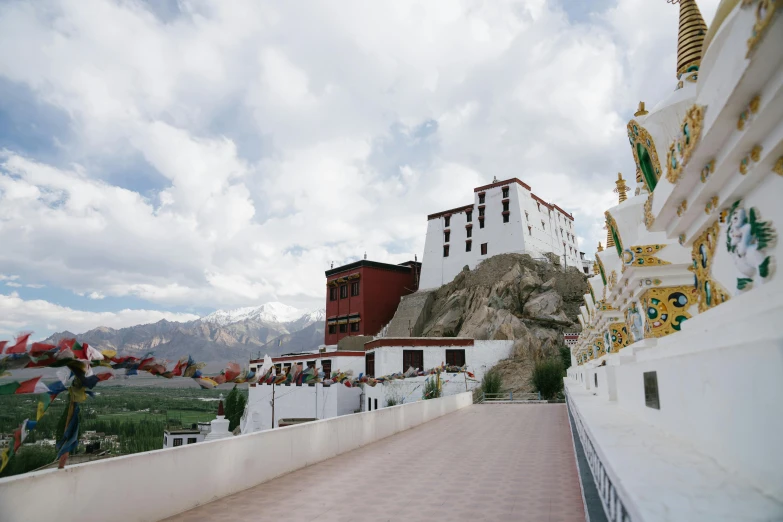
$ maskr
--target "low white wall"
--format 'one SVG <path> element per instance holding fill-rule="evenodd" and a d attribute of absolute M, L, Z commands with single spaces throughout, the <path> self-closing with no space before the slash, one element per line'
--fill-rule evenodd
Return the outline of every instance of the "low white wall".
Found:
<path fill-rule="evenodd" d="M 0 480 L 0 515 L 3 520 L 56 520 L 64 518 L 86 522 L 107 520 L 150 521 L 159 520 L 260 484 L 279 476 L 339 455 L 471 405 L 471 393 L 457 395 L 340 417 L 220 440 L 120 457 L 68 467 L 63 470 L 46 470 Z M 46 492 L 44 502 L 40 492 Z"/>

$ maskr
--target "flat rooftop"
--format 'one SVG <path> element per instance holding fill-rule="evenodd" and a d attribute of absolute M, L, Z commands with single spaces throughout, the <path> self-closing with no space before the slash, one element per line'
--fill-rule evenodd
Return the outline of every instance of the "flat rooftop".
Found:
<path fill-rule="evenodd" d="M 481 404 L 471 406 L 374 443 L 172 517 L 169 521 L 187 521 L 223 519 L 239 521 L 278 520 L 344 521 L 348 519 L 414 521 L 448 520 L 452 521 L 505 520 L 584 522 L 585 516 L 565 404 Z"/>

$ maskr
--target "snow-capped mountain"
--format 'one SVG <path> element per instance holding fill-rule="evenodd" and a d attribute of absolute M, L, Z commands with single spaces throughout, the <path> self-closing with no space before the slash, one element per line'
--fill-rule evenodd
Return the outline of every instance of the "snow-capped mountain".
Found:
<path fill-rule="evenodd" d="M 309 312 L 277 302 L 272 302 L 253 307 L 246 307 L 229 310 L 218 310 L 200 319 L 203 322 L 223 326 L 247 320 L 252 320 L 275 323 L 284 323 L 296 321 L 305 315 L 319 312 Z"/>

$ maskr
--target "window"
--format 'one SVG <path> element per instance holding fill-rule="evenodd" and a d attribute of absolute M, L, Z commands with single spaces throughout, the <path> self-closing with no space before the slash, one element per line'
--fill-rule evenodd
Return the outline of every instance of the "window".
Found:
<path fill-rule="evenodd" d="M 504 198 L 508 198 L 509 196 L 509 187 L 503 187 L 502 190 L 502 197 Z"/>
<path fill-rule="evenodd" d="M 359 330 L 359 322 L 355 322 L 350 324 L 350 331 L 353 332 L 358 332 Z"/>
<path fill-rule="evenodd" d="M 316 365 L 316 361 L 307 361 L 306 364 L 307 368 L 311 368 L 315 369 Z"/>
<path fill-rule="evenodd" d="M 333 334 L 336 333 L 336 325 L 334 324 L 330 324 L 328 327 L 328 332 L 329 334 Z"/>
<path fill-rule="evenodd" d="M 366 354 L 365 361 L 365 371 L 366 375 L 370 377 L 374 377 L 375 373 L 375 353 Z"/>
<path fill-rule="evenodd" d="M 331 286 L 329 296 L 330 294 L 330 301 L 334 301 L 337 300 L 337 291 L 338 291 L 337 287 L 332 287 Z"/>
<path fill-rule="evenodd" d="M 658 388 L 657 371 L 643 372 L 643 378 L 645 401 L 646 406 L 655 409 L 660 409 L 660 405 Z"/>
<path fill-rule="evenodd" d="M 403 350 L 403 372 L 407 371 L 411 367 L 418 369 L 423 369 L 423 350 Z"/>
<path fill-rule="evenodd" d="M 283 371 L 286 375 L 289 373 L 290 373 L 292 365 L 291 363 L 285 363 L 283 366 Z"/>
<path fill-rule="evenodd" d="M 449 257 L 449 245 L 444 245 L 443 248 L 443 257 Z"/>
<path fill-rule="evenodd" d="M 367 410 L 368 411 L 372 411 L 372 399 L 368 397 Z"/>
<path fill-rule="evenodd" d="M 529 220 L 529 215 L 527 211 L 525 211 L 525 214 L 526 220 Z"/>
<path fill-rule="evenodd" d="M 359 294 L 359 283 L 360 282 L 356 281 L 351 283 L 351 295 L 354 296 L 358 296 Z"/>
<path fill-rule="evenodd" d="M 483 243 L 482 245 L 481 243 L 481 255 L 487 255 L 487 243 Z"/>
<path fill-rule="evenodd" d="M 445 216 L 444 219 L 444 223 L 445 227 L 449 227 L 450 225 L 450 216 Z"/>
<path fill-rule="evenodd" d="M 331 360 L 325 360 L 321 361 L 322 366 L 322 370 L 326 378 L 329 378 L 331 375 Z"/>
<path fill-rule="evenodd" d="M 344 323 L 339 325 L 339 332 L 342 333 L 346 333 L 347 331 L 347 324 Z"/>
<path fill-rule="evenodd" d="M 480 207 L 479 210 L 479 216 L 480 218 L 484 216 L 484 207 Z"/>
<path fill-rule="evenodd" d="M 446 365 L 452 366 L 456 366 L 461 367 L 465 365 L 465 349 L 446 349 Z"/>
<path fill-rule="evenodd" d="M 467 211 L 466 214 L 467 221 L 468 223 L 472 222 L 472 211 Z"/>
<path fill-rule="evenodd" d="M 181 438 L 174 438 L 173 442 L 173 446 L 176 447 L 181 446 L 183 443 L 183 439 Z"/>
<path fill-rule="evenodd" d="M 340 286 L 340 297 L 341 299 L 349 297 L 348 296 L 348 286 L 344 284 Z"/>
<path fill-rule="evenodd" d="M 197 438 L 195 437 L 189 437 L 187 442 L 188 444 L 192 444 L 197 442 Z"/>
<path fill-rule="evenodd" d="M 537 202 L 537 206 L 539 213 L 540 211 L 540 203 Z"/>
<path fill-rule="evenodd" d="M 510 215 L 508 213 L 504 213 L 506 214 L 503 214 L 503 221 L 504 223 L 508 223 L 510 219 Z"/>
<path fill-rule="evenodd" d="M 560 233 L 561 237 L 563 234 L 563 230 L 561 226 L 560 228 Z"/>
<path fill-rule="evenodd" d="M 483 229 L 484 227 L 484 220 L 482 220 L 484 219 L 480 220 L 480 228 Z"/>
<path fill-rule="evenodd" d="M 530 235 L 532 235 L 532 226 L 528 225 L 529 236 Z"/>
<path fill-rule="evenodd" d="M 168 446 L 168 441 L 167 436 L 164 436 L 164 446 Z"/>
<path fill-rule="evenodd" d="M 374 400 L 374 409 L 377 410 L 378 408 L 378 402 L 377 398 L 375 399 Z"/>
<path fill-rule="evenodd" d="M 484 204 L 485 202 L 485 195 L 484 193 L 480 193 L 479 196 L 479 202 L 480 204 Z"/>
<path fill-rule="evenodd" d="M 545 223 L 542 219 L 541 223 L 543 231 L 544 230 L 546 230 L 545 227 Z"/>
<path fill-rule="evenodd" d="M 280 363 L 274 365 L 275 367 L 275 373 L 276 375 L 280 375 L 281 373 L 282 367 Z"/>
<path fill-rule="evenodd" d="M 450 241 L 450 231 L 448 230 L 447 229 L 444 233 L 444 242 L 447 243 Z"/>
<path fill-rule="evenodd" d="M 466 236 L 467 238 L 471 238 L 472 236 L 472 227 L 468 227 L 466 230 Z"/>
<path fill-rule="evenodd" d="M 503 211 L 509 211 L 509 203 L 508 201 L 504 201 L 503 204 Z"/>
<path fill-rule="evenodd" d="M 466 252 L 470 252 L 471 250 L 472 245 L 472 241 L 466 241 Z"/>

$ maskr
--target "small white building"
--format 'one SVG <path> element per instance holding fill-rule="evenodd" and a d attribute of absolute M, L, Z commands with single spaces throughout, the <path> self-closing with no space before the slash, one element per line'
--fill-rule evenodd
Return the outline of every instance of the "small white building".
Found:
<path fill-rule="evenodd" d="M 163 448 L 169 448 L 192 444 L 204 441 L 208 431 L 206 432 L 198 428 L 186 429 L 164 430 L 164 435 Z"/>
<path fill-rule="evenodd" d="M 473 375 L 472 379 L 466 372 L 444 372 L 440 374 L 441 394 L 446 396 L 472 390 L 479 386 L 486 372 L 501 360 L 508 358 L 511 354 L 514 340 L 477 340 L 466 338 L 443 338 L 425 337 L 423 338 L 380 338 L 365 344 L 367 373 L 369 376 L 380 377 L 406 371 L 410 367 L 428 370 L 442 365 L 464 367 Z M 375 387 L 365 386 L 364 410 L 372 410 L 394 404 L 407 403 L 422 400 L 426 380 L 435 376 L 421 376 L 405 379 L 388 381 Z"/>
<path fill-rule="evenodd" d="M 483 260 L 494 255 L 506 253 L 528 254 L 534 258 L 541 258 L 546 253 L 553 253 L 560 257 L 561 263 L 584 270 L 578 247 L 573 216 L 555 204 L 548 203 L 531 192 L 531 187 L 517 178 L 494 182 L 474 189 L 474 203 L 429 215 L 420 285 L 420 289 L 435 288 L 448 283 L 467 265 L 472 270 Z"/>

